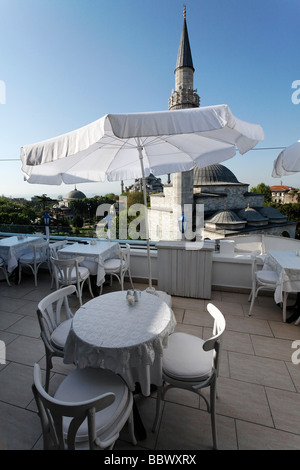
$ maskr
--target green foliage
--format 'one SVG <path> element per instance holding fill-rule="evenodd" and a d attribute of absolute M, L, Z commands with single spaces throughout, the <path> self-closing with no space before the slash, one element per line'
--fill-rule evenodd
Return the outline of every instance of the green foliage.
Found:
<path fill-rule="evenodd" d="M 117 202 L 118 196 L 115 195 L 111 193 L 104 196 L 96 196 L 92 198 L 85 198 L 83 199 L 70 201 L 69 207 L 74 210 L 76 216 L 78 216 L 91 219 L 96 220 L 96 212 L 98 207 L 102 204 L 109 204 L 111 205 Z"/>
<path fill-rule="evenodd" d="M 83 226 L 83 218 L 80 216 L 78 215 L 74 217 L 72 222 L 74 227 L 78 228 L 82 228 Z"/>
<path fill-rule="evenodd" d="M 264 199 L 265 206 L 270 204 L 272 201 L 272 193 L 270 188 L 271 187 L 262 182 L 255 187 L 250 188 L 250 192 L 264 194 L 265 198 Z"/>
<path fill-rule="evenodd" d="M 281 204 L 277 203 L 271 203 L 270 206 L 275 208 L 279 210 L 282 214 L 287 216 L 288 220 L 289 221 L 296 222 L 297 224 L 296 230 L 296 234 L 295 238 L 300 239 L 300 203 Z"/>

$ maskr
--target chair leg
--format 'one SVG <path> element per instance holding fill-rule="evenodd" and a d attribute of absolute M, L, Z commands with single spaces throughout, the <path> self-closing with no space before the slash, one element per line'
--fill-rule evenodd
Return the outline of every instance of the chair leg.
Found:
<path fill-rule="evenodd" d="M 5 267 L 2 267 L 4 268 L 0 268 L 3 270 L 6 281 L 9 286 L 11 286 L 11 284 L 9 280 L 7 271 Z"/>
<path fill-rule="evenodd" d="M 46 371 L 45 386 L 45 390 L 48 394 L 49 388 L 50 376 L 50 372 L 53 366 L 52 363 L 52 358 L 48 355 L 46 353 Z"/>
<path fill-rule="evenodd" d="M 216 451 L 218 447 L 217 439 L 216 426 L 216 411 L 215 407 L 216 401 L 216 378 L 215 378 L 210 387 L 210 405 L 211 423 L 212 429 L 213 447 Z"/>
<path fill-rule="evenodd" d="M 92 298 L 94 298 L 94 297 L 91 285 L 90 277 L 88 277 L 88 284 L 90 293 Z"/>
<path fill-rule="evenodd" d="M 156 408 L 156 413 L 154 422 L 152 428 L 152 432 L 156 432 L 161 412 L 162 399 L 162 395 L 163 387 L 161 386 L 159 387 L 157 387 L 157 391 Z"/>
<path fill-rule="evenodd" d="M 128 419 L 128 428 L 130 437 L 133 445 L 136 445 L 137 443 L 137 442 L 134 431 L 134 424 L 133 411 L 132 411 Z"/>
<path fill-rule="evenodd" d="M 21 272 L 22 268 L 20 262 L 19 264 L 19 275 L 18 284 L 20 284 L 21 280 Z"/>
<path fill-rule="evenodd" d="M 82 292 L 83 282 L 80 287 L 80 282 L 77 282 L 77 288 L 76 290 L 77 296 L 79 300 L 80 306 L 82 306 Z"/>
<path fill-rule="evenodd" d="M 249 310 L 248 315 L 251 316 L 254 303 L 257 293 L 258 292 L 254 292 L 252 289 L 251 298 L 251 302 Z"/>

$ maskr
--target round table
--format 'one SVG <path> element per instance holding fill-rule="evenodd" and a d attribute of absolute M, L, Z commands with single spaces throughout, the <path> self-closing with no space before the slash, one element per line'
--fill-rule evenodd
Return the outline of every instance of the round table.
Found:
<path fill-rule="evenodd" d="M 161 386 L 162 382 L 162 361 L 163 349 L 167 347 L 169 335 L 174 331 L 176 324 L 175 316 L 169 306 L 156 295 L 142 291 L 138 301 L 131 305 L 126 300 L 127 291 L 119 291 L 99 296 L 89 301 L 81 307 L 75 314 L 72 322 L 72 326 L 66 342 L 64 353 L 64 363 L 75 363 L 79 368 L 90 367 L 101 367 L 109 369 L 122 376 L 131 390 L 135 389 L 135 384 L 139 383 L 142 393 L 146 396 L 150 395 L 150 384 Z"/>

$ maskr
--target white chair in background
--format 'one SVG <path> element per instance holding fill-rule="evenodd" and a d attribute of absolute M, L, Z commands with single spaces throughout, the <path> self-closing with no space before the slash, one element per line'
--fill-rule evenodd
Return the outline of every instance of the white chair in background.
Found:
<path fill-rule="evenodd" d="M 277 274 L 275 271 L 268 269 L 259 269 L 258 264 L 261 260 L 257 252 L 251 253 L 252 263 L 252 287 L 250 295 L 248 300 L 251 301 L 249 310 L 248 315 L 251 316 L 254 303 L 259 291 L 264 290 L 275 292 L 277 285 L 278 287 L 279 279 Z M 284 292 L 283 299 L 283 304 L 282 308 L 283 312 L 283 321 L 286 322 L 286 310 L 287 296 L 287 292 Z"/>
<path fill-rule="evenodd" d="M 67 240 L 60 240 L 56 242 L 54 242 L 49 244 L 49 253 L 50 259 L 53 258 L 58 259 L 57 252 L 57 251 L 65 246 L 68 242 Z M 51 287 L 52 289 L 55 278 L 54 280 L 54 275 L 52 267 L 52 265 L 50 262 L 51 266 L 51 274 L 52 278 L 51 283 Z"/>
<path fill-rule="evenodd" d="M 111 371 L 99 368 L 74 369 L 61 383 L 53 397 L 44 390 L 41 383 L 41 372 L 38 364 L 34 364 L 34 382 L 32 388 L 42 426 L 44 450 L 81 450 L 86 449 L 95 450 L 112 449 L 124 425 L 128 422 L 132 443 L 136 446 L 136 440 L 134 434 L 133 414 L 132 410 L 133 404 L 133 397 L 123 379 Z"/>
<path fill-rule="evenodd" d="M 11 286 L 8 276 L 8 274 L 5 262 L 0 256 L 0 269 L 3 271 L 6 281 L 9 286 Z"/>
<path fill-rule="evenodd" d="M 162 401 L 167 391 L 171 388 L 177 388 L 189 390 L 201 396 L 204 400 L 207 406 L 207 410 L 211 416 L 211 421 L 213 441 L 213 447 L 217 450 L 217 442 L 216 421 L 215 417 L 216 387 L 219 365 L 222 336 L 225 330 L 226 323 L 223 314 L 211 303 L 207 305 L 207 310 L 214 319 L 213 334 L 209 339 L 205 340 L 192 335 L 180 332 L 171 334 L 168 340 L 168 346 L 163 352 L 163 376 L 164 386 L 158 387 L 157 396 L 156 415 L 152 431 L 156 430 L 160 414 Z M 202 388 L 210 387 L 210 401 L 201 392 Z"/>
<path fill-rule="evenodd" d="M 105 261 L 103 265 L 106 275 L 110 275 L 111 281 L 112 284 L 112 276 L 115 276 L 118 280 L 120 284 L 122 290 L 124 290 L 124 282 L 125 274 L 127 273 L 129 277 L 132 289 L 134 289 L 130 271 L 130 245 L 126 244 L 125 248 L 120 248 L 119 254 L 119 258 L 111 258 Z M 100 295 L 102 292 L 103 283 L 100 289 Z"/>
<path fill-rule="evenodd" d="M 35 288 L 37 286 L 37 277 L 38 271 L 41 265 L 46 263 L 48 268 L 51 274 L 51 267 L 49 261 L 49 241 L 42 241 L 29 245 L 29 251 L 23 254 L 19 259 L 19 285 L 21 281 L 21 273 L 23 267 L 29 267 L 34 275 Z"/>
<path fill-rule="evenodd" d="M 49 386 L 50 372 L 53 366 L 52 361 L 52 357 L 64 357 L 64 346 L 70 329 L 73 316 L 69 306 L 68 297 L 76 291 L 76 287 L 73 285 L 58 290 L 50 294 L 40 301 L 38 305 L 37 314 L 41 332 L 41 337 L 45 346 L 46 356 L 46 372 L 45 389 L 48 393 Z"/>
<path fill-rule="evenodd" d="M 75 285 L 77 289 L 77 295 L 79 299 L 81 306 L 82 304 L 82 295 L 83 287 L 86 280 L 88 282 L 89 290 L 92 297 L 94 297 L 91 286 L 89 269 L 78 264 L 84 260 L 84 256 L 79 256 L 79 257 L 67 259 L 59 259 L 51 258 L 52 267 L 56 284 L 56 289 L 70 285 Z"/>

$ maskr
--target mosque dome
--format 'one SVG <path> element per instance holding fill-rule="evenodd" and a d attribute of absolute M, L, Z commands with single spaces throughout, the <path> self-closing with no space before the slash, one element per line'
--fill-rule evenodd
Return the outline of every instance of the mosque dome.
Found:
<path fill-rule="evenodd" d="M 226 167 L 220 164 L 213 164 L 202 168 L 194 167 L 194 186 L 204 185 L 219 184 L 240 184 L 235 175 Z"/>
<path fill-rule="evenodd" d="M 86 198 L 86 195 L 82 192 L 78 190 L 75 187 L 75 189 L 71 191 L 67 194 L 65 199 L 67 200 L 82 199 Z"/>
<path fill-rule="evenodd" d="M 247 222 L 241 219 L 240 219 L 236 213 L 230 210 L 223 210 L 215 213 L 211 218 L 206 221 L 205 226 L 208 228 L 214 228 L 232 230 L 244 228 Z"/>

